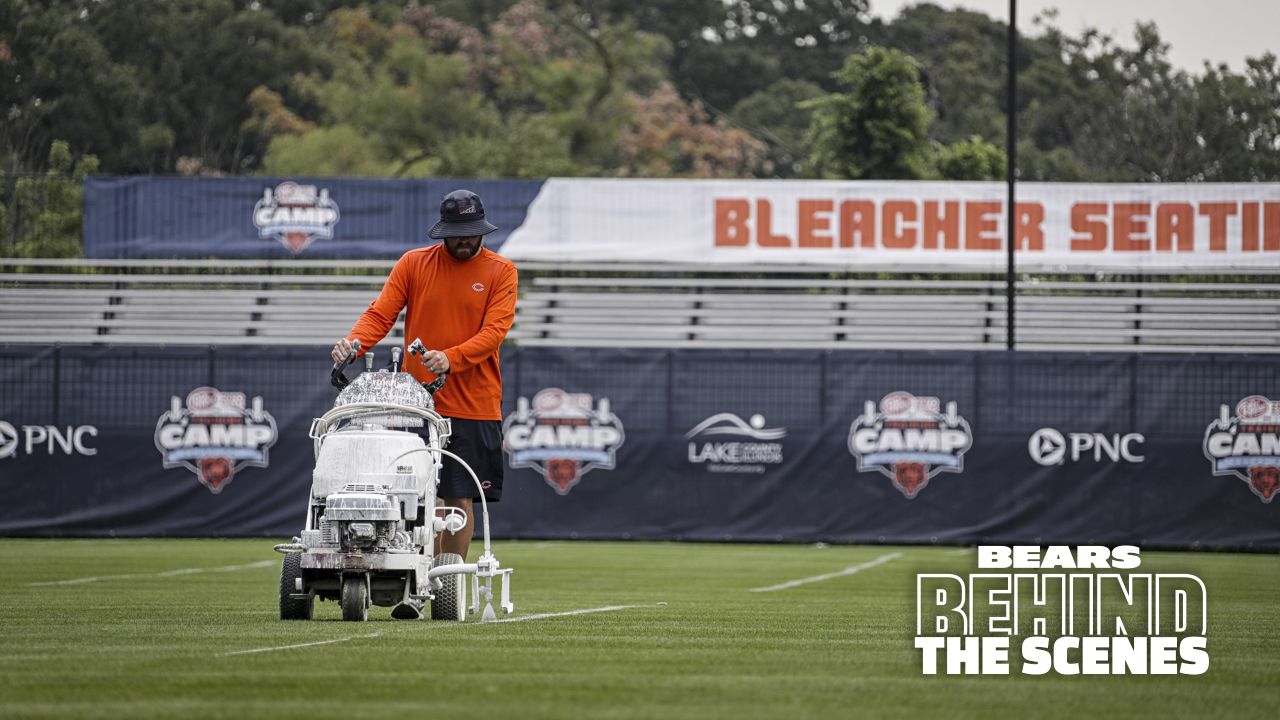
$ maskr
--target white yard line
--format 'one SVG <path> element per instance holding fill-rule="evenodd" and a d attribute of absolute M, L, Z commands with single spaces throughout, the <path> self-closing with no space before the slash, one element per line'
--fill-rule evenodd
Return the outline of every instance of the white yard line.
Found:
<path fill-rule="evenodd" d="M 647 607 L 651 605 L 616 605 L 594 608 L 582 609 L 559 612 L 543 613 L 488 621 L 481 624 L 509 623 L 557 617 L 581 615 Z"/>
<path fill-rule="evenodd" d="M 261 653 L 303 648 L 343 642 L 356 639 L 376 638 L 382 636 L 383 632 L 377 632 L 368 634 L 351 636 L 327 640 L 288 645 L 258 648 L 222 653 L 222 656 L 230 656 Z"/>
<path fill-rule="evenodd" d="M 205 568 L 181 568 L 162 572 L 82 577 L 63 580 L 27 583 L 27 586 L 52 586 L 84 584 L 105 581 L 154 577 L 169 577 L 214 572 L 229 572 L 273 566 L 277 562 L 273 560 L 264 560 L 251 563 Z"/>
<path fill-rule="evenodd" d="M 839 571 L 790 581 L 776 585 L 750 589 L 751 592 L 769 592 L 786 589 L 809 583 L 818 582 L 854 574 L 863 570 L 880 565 L 902 556 L 901 552 L 893 552 L 867 562 L 851 566 Z"/>
<path fill-rule="evenodd" d="M 518 622 L 548 618 L 591 614 L 647 607 L 658 607 L 666 604 L 659 603 L 655 605 L 617 605 L 557 612 L 536 614 L 476 623 L 431 623 L 435 626 L 462 627 L 470 625 Z M 222 653 L 221 656 L 229 656 L 253 654 L 304 648 L 338 643 L 358 639 L 376 638 L 382 636 L 384 632 L 376 632 L 371 634 L 356 635 L 326 640 L 304 643 L 256 648 Z"/>
<path fill-rule="evenodd" d="M 960 548 L 958 549 L 954 549 L 946 552 L 943 554 L 950 555 L 955 555 L 968 554 L 976 552 L 976 548 Z"/>

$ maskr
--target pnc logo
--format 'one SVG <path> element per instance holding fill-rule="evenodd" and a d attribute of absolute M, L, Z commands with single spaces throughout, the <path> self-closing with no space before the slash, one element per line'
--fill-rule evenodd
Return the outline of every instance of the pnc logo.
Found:
<path fill-rule="evenodd" d="M 17 457 L 20 453 L 29 456 L 35 454 L 42 446 L 48 456 L 53 454 L 92 456 L 97 454 L 97 449 L 89 446 L 86 437 L 96 437 L 99 431 L 95 426 L 89 425 L 60 427 L 52 425 L 23 425 L 19 428 L 6 421 L 0 421 L 0 459 Z"/>
<path fill-rule="evenodd" d="M 18 443 L 18 435 L 16 430 L 13 425 L 4 421 L 0 421 L 0 458 L 11 457 L 15 455 Z"/>
<path fill-rule="evenodd" d="M 1141 433 L 1117 434 L 1108 435 L 1101 433 L 1063 433 L 1054 428 L 1040 428 L 1028 440 L 1028 451 L 1032 460 L 1043 466 L 1063 465 L 1066 461 L 1077 462 L 1091 452 L 1094 462 L 1102 462 L 1104 455 L 1111 463 L 1122 462 L 1136 463 L 1145 461 L 1145 456 L 1136 454 L 1133 449 L 1134 444 L 1145 444 L 1145 438 Z"/>

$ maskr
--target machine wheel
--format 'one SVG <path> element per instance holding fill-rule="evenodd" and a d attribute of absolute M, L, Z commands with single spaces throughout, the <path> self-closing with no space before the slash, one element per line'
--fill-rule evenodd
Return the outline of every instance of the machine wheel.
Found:
<path fill-rule="evenodd" d="M 342 611 L 343 621 L 363 621 L 367 620 L 368 607 L 369 603 L 367 579 L 363 575 L 353 574 L 343 576 L 341 587 L 340 603 Z"/>
<path fill-rule="evenodd" d="M 467 575 L 462 573 L 441 577 L 442 588 L 436 592 L 431 604 L 431 619 L 436 620 L 464 621 L 466 612 L 466 587 Z M 463 563 L 463 559 L 456 553 L 445 553 L 434 557 L 433 567 Z"/>
<path fill-rule="evenodd" d="M 289 553 L 284 556 L 281 570 L 279 608 L 281 620 L 310 620 L 313 616 L 314 598 L 310 596 L 305 599 L 294 599 L 289 596 L 296 591 L 296 581 L 302 577 L 300 562 L 301 553 Z"/>

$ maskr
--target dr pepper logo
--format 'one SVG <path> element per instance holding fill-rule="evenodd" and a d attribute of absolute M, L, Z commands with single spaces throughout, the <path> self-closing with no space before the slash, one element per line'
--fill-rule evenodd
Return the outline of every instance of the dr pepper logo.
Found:
<path fill-rule="evenodd" d="M 329 239 L 333 237 L 333 229 L 339 219 L 339 209 L 327 190 L 311 185 L 302 185 L 292 182 L 283 182 L 277 186 L 273 192 L 271 188 L 264 189 L 262 198 L 256 203 L 253 213 L 253 221 L 261 239 L 276 239 L 295 256 L 318 238 Z"/>
<path fill-rule="evenodd" d="M 172 396 L 170 409 L 159 417 L 155 432 L 155 445 L 162 455 L 165 468 L 184 467 L 193 472 L 202 484 L 215 494 L 220 493 L 234 478 L 235 473 L 246 467 L 265 467 L 269 466 L 268 451 L 278 438 L 275 419 L 264 410 L 261 397 L 255 397 L 247 408 L 245 394 L 236 392 L 226 393 L 211 387 L 199 387 L 188 393 L 184 402 L 177 396 Z"/>
<path fill-rule="evenodd" d="M 1280 401 L 1272 400 L 1260 395 L 1251 395 L 1239 401 L 1232 417 L 1229 405 L 1220 405 L 1220 416 L 1207 427 L 1203 444 L 1204 455 L 1210 460 L 1213 474 L 1217 476 L 1233 476 L 1248 483 L 1251 490 L 1265 503 L 1270 503 L 1280 489 Z"/>
<path fill-rule="evenodd" d="M 625 440 L 623 425 L 618 417 L 611 412 L 608 398 L 601 398 L 594 405 L 592 395 L 584 393 L 570 393 L 558 388 L 547 388 L 536 393 L 531 400 L 522 397 L 518 398 L 516 411 L 505 419 L 503 426 L 504 447 L 513 468 L 529 467 L 540 473 L 558 494 L 565 495 L 579 482 L 584 474 L 594 469 L 614 469 L 617 450 Z"/>
<path fill-rule="evenodd" d="M 864 402 L 864 413 L 851 424 L 848 440 L 849 449 L 856 459 L 858 472 L 878 471 L 891 479 L 899 491 L 908 499 L 913 499 L 938 472 L 963 472 L 963 454 L 972 446 L 972 433 L 966 420 L 958 414 L 956 402 L 948 402 L 944 413 L 937 397 L 917 397 L 908 392 L 887 393 L 878 404 L 871 401 Z"/>

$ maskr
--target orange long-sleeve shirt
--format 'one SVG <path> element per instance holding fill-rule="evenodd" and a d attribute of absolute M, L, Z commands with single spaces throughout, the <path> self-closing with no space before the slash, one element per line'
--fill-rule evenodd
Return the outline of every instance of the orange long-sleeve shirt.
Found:
<path fill-rule="evenodd" d="M 515 266 L 505 258 L 484 248 L 474 257 L 461 261 L 451 257 L 442 244 L 406 252 L 395 265 L 381 292 L 353 326 L 349 339 L 359 339 L 363 349 L 371 348 L 391 330 L 401 310 L 407 306 L 405 325 L 406 344 L 419 337 L 428 350 L 442 350 L 449 360 L 450 372 L 445 387 L 435 396 L 437 412 L 446 417 L 483 420 L 501 420 L 502 388 L 498 349 L 513 323 L 517 295 L 518 275 Z M 405 355 L 404 368 L 420 381 L 427 382 L 435 378 L 417 359 Z"/>

